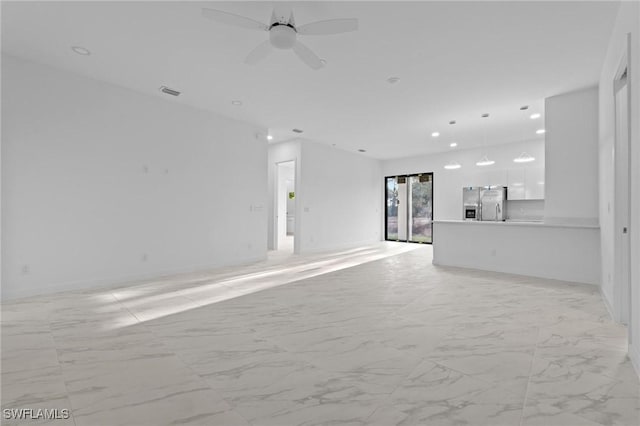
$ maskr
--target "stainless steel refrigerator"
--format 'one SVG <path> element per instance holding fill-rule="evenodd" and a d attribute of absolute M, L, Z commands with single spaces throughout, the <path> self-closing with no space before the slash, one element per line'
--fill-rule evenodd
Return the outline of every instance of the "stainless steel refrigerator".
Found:
<path fill-rule="evenodd" d="M 480 216 L 482 221 L 503 221 L 506 219 L 505 204 L 507 197 L 507 188 L 502 186 L 493 186 L 491 187 L 485 187 L 480 190 L 480 200 L 481 212 Z"/>
<path fill-rule="evenodd" d="M 464 187 L 463 190 L 463 215 L 462 213 L 463 220 L 480 220 L 480 187 Z"/>

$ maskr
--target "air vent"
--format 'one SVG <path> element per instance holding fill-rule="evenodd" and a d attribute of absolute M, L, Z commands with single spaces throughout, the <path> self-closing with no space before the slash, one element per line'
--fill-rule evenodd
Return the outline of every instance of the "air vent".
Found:
<path fill-rule="evenodd" d="M 363 153 L 367 151 L 364 149 L 358 149 L 358 153 L 359 152 Z"/>
<path fill-rule="evenodd" d="M 294 132 L 297 133 L 301 134 L 299 133 L 303 133 L 303 130 L 295 128 L 291 130 Z"/>
<path fill-rule="evenodd" d="M 166 86 L 161 86 L 160 89 L 161 92 L 174 96 L 178 96 L 182 93 L 178 91 L 170 88 Z"/>

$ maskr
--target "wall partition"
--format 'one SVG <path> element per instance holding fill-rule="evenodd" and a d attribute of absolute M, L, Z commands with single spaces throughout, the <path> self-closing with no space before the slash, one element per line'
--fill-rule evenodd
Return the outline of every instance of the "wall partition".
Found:
<path fill-rule="evenodd" d="M 389 176 L 385 178 L 386 203 L 385 210 L 385 240 L 398 241 L 420 243 L 432 243 L 433 195 L 433 172 L 409 175 Z"/>

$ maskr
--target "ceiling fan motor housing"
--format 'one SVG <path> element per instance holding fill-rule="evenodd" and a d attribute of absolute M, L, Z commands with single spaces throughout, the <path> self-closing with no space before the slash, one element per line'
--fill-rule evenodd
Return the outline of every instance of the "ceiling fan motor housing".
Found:
<path fill-rule="evenodd" d="M 294 28 L 288 25 L 274 25 L 270 28 L 269 35 L 271 44 L 276 48 L 281 49 L 291 49 L 296 42 L 296 38 L 297 34 Z"/>

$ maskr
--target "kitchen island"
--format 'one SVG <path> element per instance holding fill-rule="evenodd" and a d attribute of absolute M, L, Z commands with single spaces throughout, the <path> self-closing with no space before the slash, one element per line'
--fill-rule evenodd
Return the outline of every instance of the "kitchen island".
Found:
<path fill-rule="evenodd" d="M 600 283 L 600 234 L 598 226 L 589 223 L 561 222 L 546 223 L 541 221 L 508 221 L 504 222 L 449 220 L 435 220 L 433 224 L 433 263 L 437 265 L 461 267 L 517 274 L 584 283 L 595 284 Z"/>

